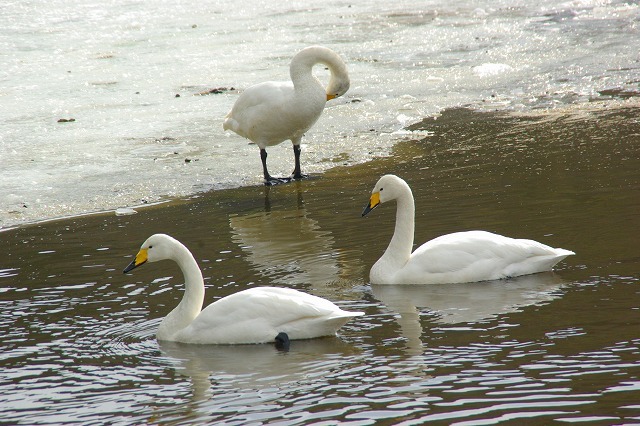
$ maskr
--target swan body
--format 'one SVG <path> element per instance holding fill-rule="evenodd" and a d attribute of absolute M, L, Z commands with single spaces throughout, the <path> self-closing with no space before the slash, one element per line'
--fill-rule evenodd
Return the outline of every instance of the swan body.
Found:
<path fill-rule="evenodd" d="M 224 130 L 230 130 L 254 142 L 260 149 L 265 184 L 270 185 L 285 181 L 269 176 L 266 163 L 267 156 L 266 147 L 276 145 L 286 140 L 291 140 L 294 148 L 295 166 L 292 178 L 298 179 L 303 177 L 300 168 L 300 145 L 302 137 L 319 118 L 328 100 L 341 96 L 348 90 L 350 84 L 346 66 L 338 54 L 327 48 L 319 46 L 311 46 L 300 51 L 292 59 L 290 66 L 291 82 L 265 82 L 248 87 L 238 98 L 230 111 L 225 118 L 223 125 Z M 312 72 L 313 66 L 320 63 L 326 65 L 332 74 L 326 90 Z"/>
<path fill-rule="evenodd" d="M 202 274 L 193 256 L 185 246 L 170 236 L 163 234 L 155 234 L 146 240 L 135 258 L 125 269 L 125 273 L 145 263 L 168 259 L 176 261 L 185 278 L 185 293 L 180 303 L 160 323 L 156 336 L 160 340 L 199 344 L 245 344 L 275 342 L 284 335 L 284 339 L 307 339 L 324 336 L 335 335 L 336 331 L 353 317 L 363 315 L 363 312 L 352 312 L 344 311 L 328 300 L 289 288 L 259 287 L 247 289 L 220 299 L 203 309 L 205 289 Z"/>
<path fill-rule="evenodd" d="M 413 244 L 415 208 L 413 196 L 410 188 L 405 181 L 394 175 L 384 175 L 375 185 L 369 203 L 363 211 L 363 217 L 381 203 L 397 199 L 397 209 L 395 231 L 391 241 L 383 255 L 372 267 L 370 273 L 371 284 L 418 284 L 459 283 L 501 279 L 551 270 L 554 265 L 566 257 L 576 253 L 560 248 L 554 248 L 532 240 L 511 238 L 485 231 L 471 231 L 454 233 L 441 236 L 427 242 L 411 253 Z"/>

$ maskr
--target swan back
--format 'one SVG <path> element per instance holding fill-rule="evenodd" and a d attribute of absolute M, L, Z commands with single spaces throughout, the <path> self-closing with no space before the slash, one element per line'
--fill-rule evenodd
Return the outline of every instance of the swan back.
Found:
<path fill-rule="evenodd" d="M 221 343 L 230 344 L 264 343 L 272 341 L 279 332 L 287 333 L 290 339 L 305 339 L 333 335 L 336 331 L 353 317 L 363 315 L 363 313 L 344 311 L 328 300 L 292 289 L 271 287 L 257 287 L 238 292 L 217 301 L 206 307 L 191 324 L 177 335 L 175 340 L 192 343 Z"/>
<path fill-rule="evenodd" d="M 466 231 L 443 235 L 425 243 L 413 252 L 405 268 L 397 272 L 394 278 L 399 282 L 423 284 L 438 283 L 459 283 L 501 279 L 537 273 L 551 270 L 553 266 L 566 257 L 575 253 L 567 250 L 555 248 L 530 239 L 516 239 L 485 231 Z"/>

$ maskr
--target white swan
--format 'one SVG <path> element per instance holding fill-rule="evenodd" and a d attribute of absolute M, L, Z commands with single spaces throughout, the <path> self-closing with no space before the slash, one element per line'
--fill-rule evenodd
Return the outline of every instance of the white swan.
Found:
<path fill-rule="evenodd" d="M 369 203 L 362 212 L 363 217 L 379 204 L 388 201 L 397 200 L 397 207 L 395 231 L 390 243 L 383 255 L 372 267 L 370 273 L 371 284 L 415 284 L 458 283 L 500 279 L 536 273 L 550 270 L 556 263 L 575 252 L 557 248 L 553 248 L 532 240 L 511 238 L 484 231 L 458 232 L 441 236 L 427 242 L 418 248 L 412 254 L 415 209 L 413 196 L 410 188 L 405 181 L 394 175 L 385 175 L 375 184 Z"/>
<path fill-rule="evenodd" d="M 300 167 L 300 145 L 302 137 L 319 118 L 328 100 L 341 96 L 348 90 L 350 84 L 346 66 L 340 57 L 330 49 L 319 46 L 311 46 L 300 51 L 293 58 L 290 65 L 291 82 L 266 82 L 254 85 L 246 89 L 239 97 L 225 119 L 223 125 L 224 130 L 230 130 L 256 143 L 260 149 L 265 185 L 271 185 L 303 177 Z M 271 177 L 268 172 L 266 162 L 267 156 L 266 147 L 276 145 L 286 140 L 292 140 L 296 165 L 291 178 L 279 179 Z M 321 62 L 329 68 L 331 75 L 327 90 L 312 73 L 313 66 Z"/>
<path fill-rule="evenodd" d="M 176 261 L 185 278 L 185 291 L 181 302 L 160 323 L 156 336 L 160 340 L 199 344 L 243 344 L 279 342 L 286 345 L 289 339 L 306 339 L 324 336 L 335 335 L 336 331 L 353 317 L 363 315 L 363 312 L 350 312 L 342 310 L 330 301 L 292 289 L 269 287 L 250 288 L 228 296 L 214 302 L 201 311 L 205 292 L 203 276 L 192 254 L 182 243 L 165 234 L 156 234 L 145 240 L 134 260 L 123 270 L 124 274 L 145 263 L 168 259 Z"/>

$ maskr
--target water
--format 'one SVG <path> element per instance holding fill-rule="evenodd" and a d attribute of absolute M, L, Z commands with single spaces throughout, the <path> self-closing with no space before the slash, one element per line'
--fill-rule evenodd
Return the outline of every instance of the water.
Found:
<path fill-rule="evenodd" d="M 604 107 L 595 104 L 523 115 L 455 109 L 416 124 L 412 129 L 432 136 L 398 143 L 388 156 L 364 164 L 334 168 L 320 177 L 272 188 L 253 186 L 209 192 L 168 204 L 148 207 L 131 216 L 92 215 L 5 230 L 0 241 L 0 422 L 11 424 L 384 424 L 494 424 L 499 422 L 625 424 L 640 422 L 640 341 L 638 333 L 640 258 L 636 253 L 640 206 L 640 125 L 636 107 L 626 103 Z M 346 309 L 366 311 L 366 315 L 348 323 L 335 338 L 293 342 L 289 352 L 280 352 L 270 345 L 203 347 L 156 342 L 154 334 L 159 322 L 180 300 L 182 277 L 171 261 L 145 265 L 129 276 L 121 273 L 145 238 L 155 232 L 167 232 L 186 243 L 203 269 L 209 302 L 252 285 L 282 285 L 326 297 Z M 391 172 L 402 176 L 411 184 L 416 200 L 416 243 L 446 232 L 478 228 L 539 241 L 576 251 L 551 273 L 495 282 L 425 286 L 369 286 L 368 270 L 386 247 L 393 231 L 395 208 L 383 204 L 366 218 L 359 216 L 379 175 Z"/>
<path fill-rule="evenodd" d="M 177 2 L 120 0 L 113 2 L 35 1 L 5 3 L 0 9 L 0 223 L 0 381 L 0 423 L 15 424 L 312 424 L 419 424 L 430 420 L 446 424 L 489 424 L 511 421 L 613 424 L 640 422 L 640 344 L 638 324 L 640 145 L 637 95 L 640 77 L 637 3 L 617 1 L 525 2 L 322 2 Z M 271 346 L 198 347 L 156 342 L 155 327 L 180 299 L 182 277 L 171 262 L 147 265 L 126 276 L 121 273 L 144 240 L 154 232 L 170 233 L 190 247 L 204 272 L 208 302 L 251 286 L 280 285 L 307 291 L 366 314 L 341 328 L 340 337 L 293 343 L 289 352 L 278 352 Z M 392 172 L 411 183 L 417 206 L 416 243 L 448 232 L 480 228 L 574 250 L 577 254 L 558 265 L 556 272 L 498 282 L 422 287 L 368 285 L 368 271 L 391 238 L 395 209 L 383 205 L 364 220 L 359 216 L 379 175 Z M 321 119 L 304 138 L 303 167 L 314 178 L 275 188 L 262 188 L 258 148 L 222 130 L 222 120 L 241 90 L 259 81 L 287 79 L 291 54 L 309 44 L 323 44 L 339 52 L 348 64 L 353 84 L 345 97 L 330 102 Z M 286 143 L 269 151 L 270 168 L 277 176 L 292 171 L 292 152 Z M 135 207 L 139 214 L 115 216 L 114 208 Z M 219 94 L 198 95 L 219 86 L 229 89 Z M 61 222 L 41 220 L 72 215 Z M 92 217 L 81 213 L 112 210 Z"/>
<path fill-rule="evenodd" d="M 637 94 L 640 71 L 636 46 L 640 44 L 638 25 L 639 7 L 636 2 L 589 0 L 563 2 L 491 1 L 436 2 L 406 1 L 389 3 L 373 1 L 349 3 L 330 1 L 315 6 L 304 2 L 227 2 L 119 0 L 107 3 L 84 0 L 7 2 L 0 10 L 0 131 L 0 228 L 46 219 L 153 203 L 217 189 L 261 184 L 261 171 L 257 149 L 236 135 L 222 132 L 222 120 L 241 90 L 260 81 L 287 79 L 290 57 L 309 44 L 323 44 L 336 50 L 347 62 L 353 81 L 347 96 L 330 102 L 322 117 L 303 140 L 303 168 L 316 175 L 339 165 L 353 165 L 388 154 L 397 142 L 420 135 L 407 135 L 404 127 L 453 106 L 470 105 L 480 108 L 523 111 Z M 275 174 L 288 174 L 292 169 L 292 149 L 286 144 L 270 150 L 270 169 Z M 228 91 L 199 97 L 199 93 L 220 87 Z M 326 71 L 315 70 L 326 81 Z"/>

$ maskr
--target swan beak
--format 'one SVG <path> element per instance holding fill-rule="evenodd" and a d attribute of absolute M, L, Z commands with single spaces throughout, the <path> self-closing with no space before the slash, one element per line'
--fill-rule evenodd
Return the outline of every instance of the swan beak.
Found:
<path fill-rule="evenodd" d="M 364 209 L 362 213 L 362 217 L 366 216 L 367 214 L 380 204 L 380 192 L 376 192 L 371 195 L 369 203 Z"/>
<path fill-rule="evenodd" d="M 123 273 L 127 273 L 139 266 L 140 266 L 146 262 L 147 262 L 147 249 L 146 248 L 140 250 L 133 261 L 123 270 Z"/>
<path fill-rule="evenodd" d="M 327 101 L 331 100 L 337 97 L 335 94 L 327 94 L 326 99 L 327 97 Z"/>

